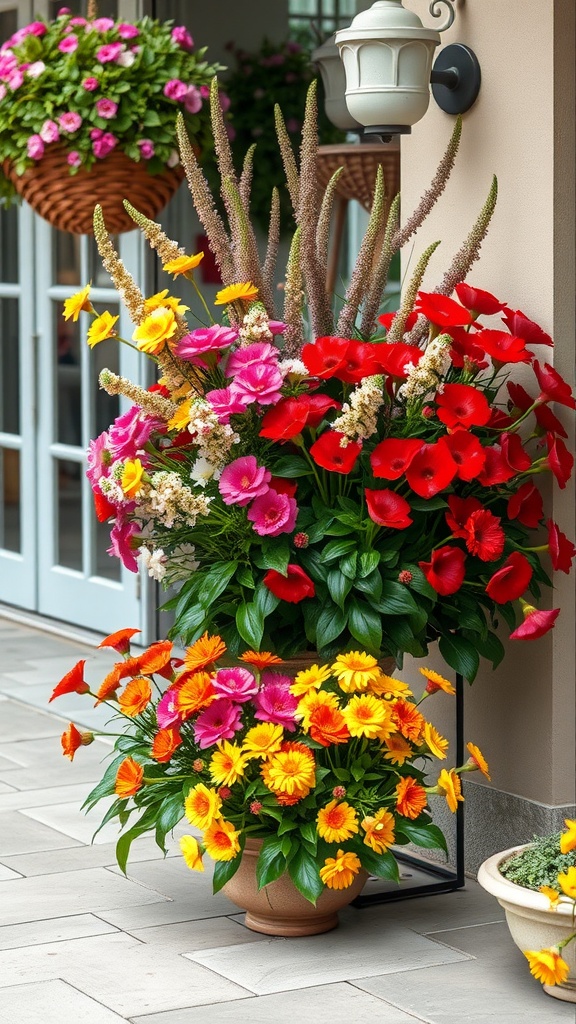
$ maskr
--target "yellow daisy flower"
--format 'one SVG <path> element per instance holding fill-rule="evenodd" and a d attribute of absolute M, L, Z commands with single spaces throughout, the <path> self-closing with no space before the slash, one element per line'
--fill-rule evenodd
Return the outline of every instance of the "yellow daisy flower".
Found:
<path fill-rule="evenodd" d="M 142 351 L 148 354 L 154 355 L 162 351 L 167 341 L 172 338 L 178 329 L 178 325 L 173 311 L 164 306 L 160 306 L 151 312 L 134 331 L 132 339 L 137 342 L 137 347 Z"/>
<path fill-rule="evenodd" d="M 319 872 L 321 880 L 328 888 L 340 890 L 349 887 L 360 870 L 362 865 L 358 856 L 352 852 L 345 852 L 339 848 L 335 858 L 326 858 L 324 865 Z"/>
<path fill-rule="evenodd" d="M 180 838 L 179 843 L 184 860 L 189 869 L 202 872 L 205 870 L 202 858 L 202 853 L 200 845 L 195 837 L 189 835 L 185 835 Z"/>
<path fill-rule="evenodd" d="M 219 817 L 207 829 L 203 837 L 203 845 L 211 858 L 217 861 L 228 861 L 234 858 L 240 851 L 240 845 L 237 839 L 241 831 L 236 831 L 231 823 Z"/>
<path fill-rule="evenodd" d="M 215 783 L 221 786 L 231 786 L 244 775 L 247 759 L 240 747 L 224 739 L 218 744 L 218 748 L 212 755 L 209 768 L 212 779 Z"/>
<path fill-rule="evenodd" d="M 358 819 L 354 808 L 346 802 L 339 802 L 334 798 L 324 807 L 319 810 L 317 817 L 317 831 L 321 838 L 330 843 L 342 843 L 358 832 Z"/>
<path fill-rule="evenodd" d="M 363 691 L 367 689 L 370 683 L 378 679 L 381 674 L 376 658 L 363 652 L 353 651 L 338 656 L 332 666 L 332 672 L 337 678 L 341 689 L 345 692 Z"/>
<path fill-rule="evenodd" d="M 263 765 L 261 771 L 265 785 L 274 793 L 285 794 L 289 797 L 303 798 L 315 784 L 315 761 L 311 750 L 299 743 L 287 743 L 284 750 L 279 751 L 271 756 Z"/>
<path fill-rule="evenodd" d="M 197 267 L 204 256 L 203 252 L 188 256 L 184 254 L 164 264 L 162 269 L 167 273 L 171 274 L 175 277 L 189 273 Z"/>
<path fill-rule="evenodd" d="M 460 779 L 453 769 L 448 770 L 442 769 L 439 776 L 437 784 L 438 790 L 440 794 L 445 796 L 447 804 L 451 812 L 456 812 L 458 803 L 463 802 L 464 798 L 461 792 L 461 783 Z"/>
<path fill-rule="evenodd" d="M 455 689 L 451 683 L 441 675 L 433 670 L 425 668 L 419 668 L 420 673 L 427 679 L 426 692 L 429 694 L 435 693 L 440 689 L 446 693 L 452 695 L 456 693 Z"/>
<path fill-rule="evenodd" d="M 239 300 L 247 302 L 255 300 L 258 296 L 258 289 L 250 282 L 244 282 L 230 285 L 217 292 L 214 302 L 215 305 L 227 305 Z"/>
<path fill-rule="evenodd" d="M 87 343 L 91 349 L 101 342 L 115 335 L 114 327 L 120 316 L 112 316 L 107 310 L 93 320 L 87 333 Z"/>
<path fill-rule="evenodd" d="M 558 883 L 565 895 L 575 900 L 576 900 L 576 865 L 568 868 L 566 872 L 558 874 Z"/>
<path fill-rule="evenodd" d="M 301 719 L 305 730 L 309 729 L 311 722 L 311 717 L 314 711 L 323 706 L 327 706 L 335 710 L 339 710 L 339 703 L 336 695 L 324 690 L 320 690 L 310 689 L 301 699 L 298 704 L 296 711 L 296 718 Z"/>
<path fill-rule="evenodd" d="M 362 694 L 353 697 L 342 712 L 351 735 L 355 737 L 365 737 L 369 739 L 379 738 L 384 739 L 386 730 L 390 733 L 395 729 L 391 723 L 388 709 L 384 703 L 372 694 Z"/>
<path fill-rule="evenodd" d="M 379 808 L 374 816 L 366 816 L 360 825 L 365 833 L 364 840 L 364 844 L 368 846 L 377 853 L 380 854 L 394 844 L 395 838 L 395 830 L 394 832 L 395 820 L 393 814 L 384 808 Z"/>
<path fill-rule="evenodd" d="M 241 749 L 248 759 L 260 757 L 265 758 L 278 751 L 282 743 L 283 737 L 283 728 L 280 724 L 266 723 L 264 722 L 256 725 L 248 731 L 244 739 Z"/>
<path fill-rule="evenodd" d="M 561 957 L 557 946 L 538 951 L 523 951 L 528 961 L 531 974 L 542 983 L 551 986 L 564 982 L 569 975 L 569 965 Z"/>
<path fill-rule="evenodd" d="M 558 905 L 560 897 L 560 893 L 556 890 L 546 885 L 539 886 L 539 891 L 549 899 L 551 907 L 555 908 Z"/>
<path fill-rule="evenodd" d="M 401 765 L 412 756 L 413 750 L 408 740 L 399 733 L 394 733 L 386 738 L 383 750 L 383 755 L 385 759 L 390 761 L 394 764 Z"/>
<path fill-rule="evenodd" d="M 563 854 L 570 852 L 574 849 L 576 849 L 576 820 L 565 819 L 564 821 L 567 831 L 561 835 L 560 842 L 560 849 Z"/>
<path fill-rule="evenodd" d="M 413 695 L 412 691 L 406 683 L 389 676 L 380 671 L 380 675 L 368 684 L 368 691 L 378 696 L 383 696 L 387 698 L 409 697 Z"/>
<path fill-rule="evenodd" d="M 423 737 L 424 742 L 432 754 L 439 759 L 445 759 L 447 755 L 447 751 L 449 746 L 449 741 L 443 737 L 431 723 L 427 722 L 424 724 Z"/>
<path fill-rule="evenodd" d="M 301 671 L 296 674 L 294 681 L 290 688 L 290 692 L 295 696 L 299 696 L 307 694 L 312 689 L 317 689 L 331 677 L 331 672 L 328 666 L 320 666 L 315 664 L 310 667 Z"/>
<path fill-rule="evenodd" d="M 487 763 L 479 748 L 470 741 L 467 745 L 467 749 L 470 755 L 470 758 L 468 763 L 474 765 L 474 768 L 481 771 L 490 782 L 491 780 Z"/>
<path fill-rule="evenodd" d="M 169 295 L 167 288 L 144 300 L 144 311 L 147 315 L 157 308 L 164 307 L 173 311 L 174 313 L 183 314 L 191 308 L 182 303 L 181 299 Z"/>
<path fill-rule="evenodd" d="M 120 483 L 124 494 L 128 497 L 132 498 L 138 495 L 142 488 L 143 484 L 144 468 L 140 459 L 136 458 L 125 462 L 123 471 Z"/>
<path fill-rule="evenodd" d="M 216 790 L 207 788 L 203 783 L 199 783 L 189 791 L 188 795 L 185 799 L 185 812 L 187 820 L 193 825 L 201 829 L 207 829 L 219 815 L 222 802 Z"/>
<path fill-rule="evenodd" d="M 72 318 L 73 322 L 77 322 L 81 311 L 93 312 L 92 304 L 89 299 L 90 287 L 88 283 L 80 292 L 76 293 L 64 301 L 64 306 L 63 315 L 66 321 Z"/>
<path fill-rule="evenodd" d="M 191 416 L 191 407 L 192 399 L 190 398 L 179 404 L 178 408 L 167 424 L 169 430 L 180 432 L 184 431 L 188 426 Z"/>

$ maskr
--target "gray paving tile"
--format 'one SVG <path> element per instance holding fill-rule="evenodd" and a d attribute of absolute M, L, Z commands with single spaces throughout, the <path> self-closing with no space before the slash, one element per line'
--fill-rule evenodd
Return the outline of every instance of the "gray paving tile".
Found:
<path fill-rule="evenodd" d="M 92 698 L 82 695 L 68 694 L 60 697 L 50 706 L 50 713 L 55 731 L 55 735 L 60 736 L 63 728 L 62 723 L 74 722 L 78 727 L 82 726 L 94 730 L 105 730 L 110 716 L 110 709 L 103 705 L 94 708 Z M 6 680 L 2 688 L 5 695 L 12 699 L 22 702 L 22 706 L 28 706 L 32 709 L 46 709 L 55 681 L 50 685 L 44 684 L 34 684 L 24 687 L 13 680 Z M 29 734 L 17 738 L 29 738 Z"/>
<path fill-rule="evenodd" d="M 4 865 L 0 864 L 0 881 L 6 881 L 21 877 L 22 877 L 22 873 L 19 873 L 8 867 Z"/>
<path fill-rule="evenodd" d="M 48 850 L 39 852 L 27 853 L 1 859 L 6 868 L 12 869 L 25 876 L 46 875 L 67 871 L 81 870 L 98 867 L 116 867 L 115 842 L 88 846 L 76 845 L 53 851 Z M 141 837 L 132 844 L 130 855 L 130 864 L 140 861 L 163 860 L 164 856 L 152 837 Z M 181 857 L 180 849 L 175 846 L 168 850 L 167 857 Z"/>
<path fill-rule="evenodd" d="M 263 941 L 266 937 L 249 930 L 235 920 L 228 917 L 210 918 L 141 928 L 123 929 L 141 941 L 160 948 L 165 952 L 170 952 L 176 955 L 203 949 Z"/>
<path fill-rule="evenodd" d="M 435 937 L 437 932 L 446 926 L 446 921 L 450 921 L 450 926 L 455 928 L 504 920 L 504 912 L 496 900 L 471 879 L 467 879 L 465 888 L 451 893 L 412 898 L 406 900 L 362 908 L 362 914 L 366 920 L 384 920 L 394 922 Z M 340 915 L 343 920 L 355 914 L 354 908 L 345 908 Z"/>
<path fill-rule="evenodd" d="M 6 782 L 0 781 L 0 794 L 19 792 L 15 787 L 8 784 Z"/>
<path fill-rule="evenodd" d="M 214 949 L 185 955 L 216 972 L 245 986 L 257 994 L 277 992 L 287 989 L 303 988 L 366 977 L 383 973 L 412 971 L 425 966 L 446 963 L 454 964 L 468 956 L 400 926 L 387 923 L 367 922 L 360 911 L 355 920 L 348 920 L 336 930 L 321 936 L 280 941 L 275 939 L 254 945 Z"/>
<path fill-rule="evenodd" d="M 91 998 L 59 979 L 23 984 L 2 988 L 0 1007 L 0 1024 L 63 1024 L 63 1020 L 74 1021 L 84 1021 L 90 1024 L 126 1024 L 125 1018 L 108 1009 L 97 1000 Z M 66 1007 L 66 1017 L 63 1017 L 63 1007 Z"/>
<path fill-rule="evenodd" d="M 84 783 L 70 785 L 52 786 L 47 788 L 21 792 L 8 793 L 0 795 L 0 814 L 7 811 L 28 809 L 54 803 L 65 802 L 74 803 L 79 809 L 86 797 L 90 788 Z"/>
<path fill-rule="evenodd" d="M 5 758 L 6 769 L 0 759 L 0 780 L 11 785 L 17 783 L 13 773 L 18 758 L 22 767 L 18 772 L 17 785 L 18 790 L 28 790 L 52 786 L 86 782 L 94 785 L 102 775 L 108 763 L 105 759 L 110 753 L 109 745 L 96 740 L 87 747 L 81 747 L 72 763 L 63 755 L 60 740 L 52 737 L 43 739 L 22 741 L 18 743 L 2 744 L 0 748 Z"/>
<path fill-rule="evenodd" d="M 2 711 L 0 715 L 0 727 L 2 736 L 11 742 L 24 739 L 59 736 L 61 732 L 57 720 L 51 715 L 47 713 L 44 714 L 15 700 L 10 700 L 3 703 Z"/>
<path fill-rule="evenodd" d="M 92 914 L 81 914 L 68 917 L 53 918 L 45 920 L 0 927 L 0 950 L 13 949 L 109 933 L 116 931 L 112 926 Z"/>
<path fill-rule="evenodd" d="M 0 739 L 0 747 L 2 750 L 2 754 L 0 754 L 0 774 L 4 777 L 4 773 L 11 770 L 15 770 L 21 767 L 25 762 L 19 760 L 17 755 L 18 749 L 18 744 L 4 744 Z M 9 699 L 4 697 L 5 700 Z"/>
<path fill-rule="evenodd" d="M 39 822 L 34 821 L 24 813 L 15 811 L 0 813 L 0 857 L 4 858 L 14 854 L 23 853 L 30 849 L 41 850 L 52 850 L 77 844 L 75 840 Z"/>
<path fill-rule="evenodd" d="M 108 808 L 116 800 L 113 796 L 102 800 L 88 813 L 81 810 L 81 805 L 73 802 L 67 802 L 59 804 L 48 804 L 42 807 L 22 810 L 21 814 L 43 824 L 65 836 L 88 845 L 89 843 L 102 844 L 117 841 L 121 830 L 116 820 L 108 823 L 95 835 Z M 86 785 L 85 796 L 90 792 L 92 785 Z"/>
<path fill-rule="evenodd" d="M 237 913 L 237 909 L 226 896 L 221 893 L 213 894 L 211 877 L 212 865 L 207 862 L 205 872 L 201 873 L 190 871 L 181 856 L 171 858 L 161 864 L 157 862 L 132 864 L 128 868 L 128 877 L 152 888 L 177 904 L 188 907 L 185 917 L 178 920 L 191 920 L 233 915 Z M 113 868 L 112 873 L 120 872 L 118 868 Z M 120 927 L 129 927 L 124 923 Z"/>
<path fill-rule="evenodd" d="M 293 991 L 222 1003 L 209 1016 L 214 1024 L 294 1024 L 294 1020 L 315 1021 L 328 1021 L 332 1024 L 358 1024 L 362 1022 L 375 1021 L 379 1024 L 417 1024 L 414 1017 L 346 983 L 335 984 L 308 988 L 301 991 Z M 191 1007 L 184 1009 L 133 1018 L 135 1024 L 191 1024 Z"/>

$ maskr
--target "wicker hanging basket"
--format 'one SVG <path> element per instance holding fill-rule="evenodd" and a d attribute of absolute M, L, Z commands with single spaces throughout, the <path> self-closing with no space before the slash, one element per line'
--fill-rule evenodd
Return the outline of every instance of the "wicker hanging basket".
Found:
<path fill-rule="evenodd" d="M 96 203 L 102 206 L 107 230 L 114 235 L 134 229 L 135 225 L 123 207 L 123 200 L 127 199 L 140 211 L 153 220 L 176 191 L 184 176 L 181 166 L 166 169 L 158 175 L 149 174 L 144 163 L 134 162 L 120 150 L 115 150 L 87 171 L 82 168 L 74 175 L 70 175 L 66 157 L 66 150 L 58 146 L 50 146 L 38 164 L 19 177 L 10 161 L 4 161 L 3 170 L 18 192 L 34 210 L 54 227 L 73 234 L 86 235 L 93 233 L 93 214 Z"/>

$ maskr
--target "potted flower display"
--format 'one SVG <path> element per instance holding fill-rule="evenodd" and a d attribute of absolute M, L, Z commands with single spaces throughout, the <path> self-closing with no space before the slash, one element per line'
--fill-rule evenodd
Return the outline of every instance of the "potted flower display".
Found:
<path fill-rule="evenodd" d="M 94 4 L 88 18 L 75 17 L 63 6 L 54 21 L 35 20 L 19 30 L 0 47 L 0 163 L 3 169 L 1 193 L 5 203 L 20 195 L 57 228 L 81 234 L 91 233 L 95 202 L 102 203 L 112 232 L 126 231 L 134 226 L 121 204 L 127 194 L 150 216 L 156 216 L 184 177 L 173 141 L 176 114 L 182 112 L 199 152 L 211 144 L 210 119 L 206 98 L 210 81 L 220 66 L 206 62 L 204 49 L 195 51 L 192 37 L 186 28 L 145 18 L 132 22 L 96 16 Z"/>
<path fill-rule="evenodd" d="M 576 883 L 576 821 L 565 819 L 565 832 L 545 837 L 535 837 L 532 843 L 501 852 L 487 859 L 480 867 L 477 880 L 490 893 L 495 896 L 505 911 L 511 937 L 527 958 L 532 975 L 542 983 L 545 993 L 565 1001 L 576 1002 Z"/>
<path fill-rule="evenodd" d="M 89 810 L 101 799 L 112 800 L 102 823 L 117 819 L 123 831 L 117 845 L 118 862 L 124 871 L 133 839 L 150 832 L 163 850 L 167 834 L 183 819 L 200 833 L 180 836 L 180 847 L 188 868 L 204 872 L 204 855 L 214 860 L 214 891 L 221 889 L 247 912 L 246 925 L 254 930 L 277 935 L 304 935 L 327 931 L 337 925 L 337 910 L 358 895 L 369 873 L 398 882 L 397 861 L 391 848 L 411 842 L 421 847 L 446 849 L 443 833 L 432 821 L 428 808 L 429 794 L 441 794 L 453 812 L 462 798 L 460 772 L 488 769 L 480 749 L 469 743 L 470 758 L 460 769 L 442 767 L 431 784 L 426 781 L 434 763 L 446 760 L 448 743 L 420 711 L 422 701 L 439 690 L 454 694 L 452 684 L 434 671 L 423 669 L 423 691 L 418 700 L 403 681 L 384 673 L 374 658 L 361 651 L 342 652 L 331 664 L 311 663 L 294 676 L 272 652 L 247 650 L 233 663 L 220 636 L 203 635 L 176 660 L 171 642 L 157 642 L 140 654 L 131 655 L 130 642 L 138 630 L 126 629 L 106 638 L 100 645 L 121 653 L 97 691 L 92 693 L 84 677 L 85 661 L 80 661 L 55 687 L 51 700 L 67 693 L 87 694 L 112 710 L 116 749 L 102 779 L 85 800 Z M 70 758 L 95 737 L 70 725 L 62 737 L 63 753 Z"/>

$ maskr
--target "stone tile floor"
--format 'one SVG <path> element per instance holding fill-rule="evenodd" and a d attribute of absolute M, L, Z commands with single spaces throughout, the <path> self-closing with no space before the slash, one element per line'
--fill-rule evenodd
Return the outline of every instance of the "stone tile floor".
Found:
<path fill-rule="evenodd" d="M 296 1017 L 334 1024 L 376 1021 L 380 1024 L 493 1024 L 552 1024 L 576 1021 L 574 1006 L 548 998 L 529 974 L 525 960 L 510 940 L 500 907 L 470 879 L 462 891 L 342 912 L 340 928 L 326 935 L 300 939 L 268 938 L 245 929 L 242 915 L 223 895 L 212 896 L 209 877 L 188 872 L 173 841 L 165 861 L 150 838 L 135 842 L 127 879 L 115 865 L 113 826 L 107 826 L 89 843 L 101 815 L 83 816 L 79 806 L 99 774 L 108 748 L 102 740 L 79 751 L 73 765 L 61 755 L 59 738 L 68 720 L 93 728 L 104 724 L 106 712 L 74 694 L 47 705 L 53 685 L 79 658 L 87 657 L 87 673 L 99 682 L 111 662 L 110 654 L 0 616 L 0 1024 L 65 1024 L 78 1019 L 89 1024 L 188 1024 L 196 1018 L 216 1024 L 291 1024 Z"/>

